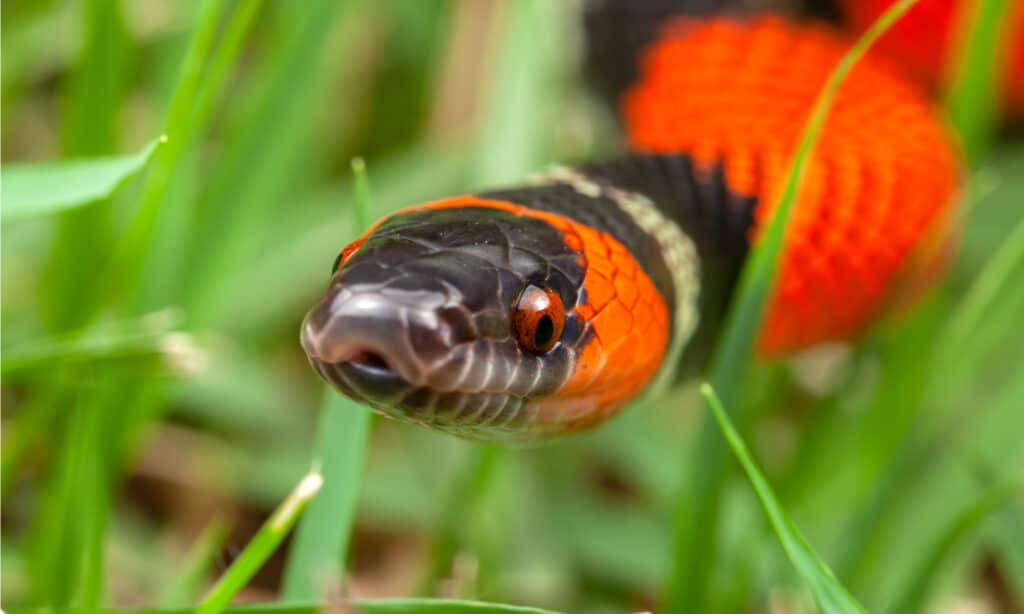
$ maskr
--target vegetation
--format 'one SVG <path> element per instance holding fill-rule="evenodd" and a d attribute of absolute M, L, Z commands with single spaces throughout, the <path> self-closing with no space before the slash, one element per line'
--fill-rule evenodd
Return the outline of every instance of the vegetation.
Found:
<path fill-rule="evenodd" d="M 978 92 L 995 61 L 990 36 L 1008 1 L 981 0 L 967 24 L 949 108 L 972 159 L 960 250 L 942 285 L 912 310 L 891 319 L 855 345 L 780 364 L 746 364 L 750 339 L 772 271 L 773 242 L 761 245 L 703 395 L 696 381 L 642 402 L 602 429 L 548 447 L 496 449 L 377 419 L 325 388 L 306 365 L 297 342 L 298 323 L 324 285 L 333 256 L 371 219 L 407 204 L 519 179 L 553 160 L 589 159 L 614 146 L 614 131 L 574 74 L 571 3 L 329 0 L 47 1 L 5 4 L 2 9 L 3 301 L 2 589 L 5 608 L 147 608 L 143 611 L 222 610 L 231 600 L 271 602 L 229 611 L 306 612 L 344 598 L 369 612 L 624 612 L 702 599 L 706 610 L 917 611 L 980 599 L 1011 609 L 1024 603 L 1024 368 L 1024 209 L 1024 141 L 999 128 L 992 101 Z M 689 525 L 699 512 L 718 526 L 693 542 L 702 525 Z"/>

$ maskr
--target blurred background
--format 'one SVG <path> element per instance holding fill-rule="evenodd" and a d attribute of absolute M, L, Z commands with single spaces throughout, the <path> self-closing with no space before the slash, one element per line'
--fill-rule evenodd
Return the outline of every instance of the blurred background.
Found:
<path fill-rule="evenodd" d="M 550 162 L 590 159 L 618 146 L 614 114 L 592 95 L 582 74 L 581 3 L 538 0 L 310 0 L 304 1 L 38 0 L 2 4 L 2 158 L 5 165 L 142 152 L 163 133 L 169 137 L 121 187 L 86 204 L 9 218 L 7 192 L 2 231 L 2 588 L 5 605 L 186 606 L 220 573 L 310 466 L 324 391 L 298 346 L 298 323 L 325 285 L 336 253 L 356 234 L 350 159 L 366 160 L 374 217 L 412 203 L 517 181 Z M 1024 503 L 1019 496 L 985 506 L 987 492 L 1024 472 L 1024 148 L 1019 115 L 986 82 L 954 83 L 929 76 L 938 100 L 950 100 L 972 159 L 961 249 L 943 285 L 913 310 L 887 322 L 853 346 L 828 348 L 757 369 L 747 391 L 757 418 L 743 433 L 790 514 L 847 587 L 873 612 L 909 595 L 918 609 L 946 612 L 1016 612 L 1024 608 Z M 435 595 L 476 598 L 579 612 L 619 612 L 652 609 L 673 565 L 673 531 L 684 499 L 703 408 L 690 383 L 655 401 L 645 401 L 595 432 L 539 448 L 497 450 L 376 418 L 366 452 L 346 573 L 332 580 L 333 594 L 360 597 Z M 706 573 L 707 611 L 810 611 L 814 606 L 782 553 L 747 482 L 734 467 L 722 490 L 717 557 Z M 239 601 L 276 600 L 288 550 L 286 542 L 241 593 Z M 779 10 L 828 17 L 855 33 L 866 23 L 841 5 L 767 2 Z M 1003 33 L 970 47 L 982 66 L 1011 45 Z M 1017 3 L 979 2 L 1004 8 L 1007 21 Z"/>

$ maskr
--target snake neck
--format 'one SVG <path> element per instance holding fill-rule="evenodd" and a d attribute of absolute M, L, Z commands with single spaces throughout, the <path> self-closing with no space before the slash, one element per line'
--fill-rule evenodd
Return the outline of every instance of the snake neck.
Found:
<path fill-rule="evenodd" d="M 663 382 L 692 374 L 705 362 L 723 320 L 748 248 L 748 234 L 753 222 L 754 198 L 729 191 L 720 167 L 697 168 L 687 154 L 657 155 L 633 154 L 607 161 L 573 167 L 556 167 L 538 176 L 530 186 L 488 192 L 481 197 L 517 202 L 529 207 L 563 215 L 611 236 L 625 246 L 653 282 L 671 314 L 672 341 L 662 374 Z"/>

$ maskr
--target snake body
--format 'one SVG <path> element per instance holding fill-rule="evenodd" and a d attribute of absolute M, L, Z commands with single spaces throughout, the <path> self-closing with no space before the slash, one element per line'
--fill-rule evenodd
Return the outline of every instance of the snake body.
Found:
<path fill-rule="evenodd" d="M 849 43 L 826 27 L 765 15 L 741 17 L 665 17 L 628 56 L 633 65 L 613 82 L 630 152 L 606 161 L 555 168 L 514 187 L 414 205 L 382 219 L 340 253 L 327 292 L 308 315 L 302 329 L 302 344 L 315 370 L 340 391 L 389 416 L 469 438 L 529 441 L 577 432 L 603 423 L 660 376 L 668 381 L 694 373 L 704 364 L 727 310 L 750 245 L 771 212 L 796 142 L 821 86 Z M 787 231 L 780 272 L 757 342 L 762 355 L 782 355 L 825 341 L 850 339 L 934 280 L 952 244 L 954 203 L 960 173 L 956 147 L 929 99 L 883 58 L 869 54 L 845 81 L 811 159 Z"/>

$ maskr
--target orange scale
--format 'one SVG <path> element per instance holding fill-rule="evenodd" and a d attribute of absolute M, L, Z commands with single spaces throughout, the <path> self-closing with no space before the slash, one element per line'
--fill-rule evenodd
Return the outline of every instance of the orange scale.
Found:
<path fill-rule="evenodd" d="M 610 260 L 605 257 L 595 255 L 591 257 L 588 253 L 588 271 L 592 270 L 600 275 L 610 282 L 613 279 L 618 267 Z"/>
<path fill-rule="evenodd" d="M 631 332 L 633 324 L 633 316 L 620 301 L 612 300 L 591 321 L 594 331 L 603 341 L 606 351 L 610 351 L 625 341 L 631 338 Z"/>
<path fill-rule="evenodd" d="M 633 307 L 637 301 L 638 297 L 638 292 L 634 280 L 627 278 L 622 275 L 616 275 L 613 281 L 616 293 L 618 297 L 623 303 L 629 307 Z"/>
<path fill-rule="evenodd" d="M 592 306 L 595 312 L 599 312 L 605 308 L 608 304 L 616 298 L 616 289 L 613 282 L 599 272 L 595 271 L 592 275 L 589 271 L 584 282 L 584 288 L 586 292 L 587 303 Z"/>
<path fill-rule="evenodd" d="M 589 227 L 580 225 L 575 229 L 581 241 L 583 250 L 586 252 L 589 258 L 592 254 L 606 258 L 610 257 L 610 251 L 604 241 L 601 233 Z"/>
<path fill-rule="evenodd" d="M 632 255 L 619 241 L 612 239 L 610 236 L 606 235 L 603 237 L 605 244 L 608 248 L 612 258 L 617 259 L 627 258 L 632 259 Z"/>
<path fill-rule="evenodd" d="M 554 396 L 559 397 L 572 397 L 589 390 L 602 374 L 607 364 L 608 356 L 599 339 L 595 337 L 592 341 L 582 348 L 577 357 L 576 366 L 570 379 L 557 392 Z"/>
<path fill-rule="evenodd" d="M 568 248 L 574 251 L 583 251 L 583 245 L 582 241 L 579 236 L 574 233 L 568 233 L 563 236 L 564 242 Z"/>
<path fill-rule="evenodd" d="M 598 311 L 593 304 L 585 303 L 585 304 L 578 305 L 572 310 L 585 322 L 591 320 Z"/>

